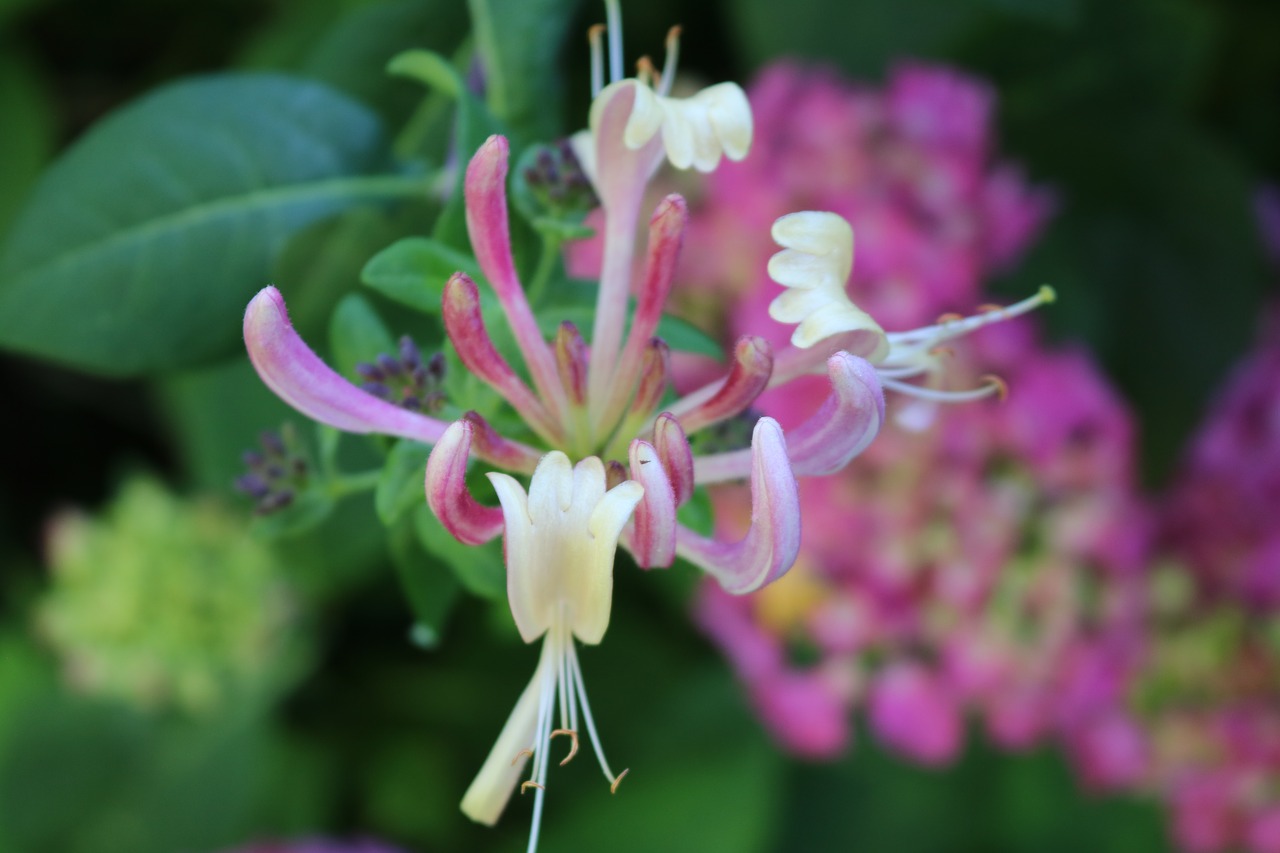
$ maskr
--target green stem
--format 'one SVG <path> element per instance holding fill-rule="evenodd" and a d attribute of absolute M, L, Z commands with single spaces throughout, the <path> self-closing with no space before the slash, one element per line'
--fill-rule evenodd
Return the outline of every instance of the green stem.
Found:
<path fill-rule="evenodd" d="M 377 485 L 382 473 L 382 468 L 369 471 L 347 475 L 338 475 L 332 478 L 327 484 L 327 492 L 333 499 L 339 499 L 355 493 L 373 490 Z"/>
<path fill-rule="evenodd" d="M 558 237 L 545 231 L 542 235 L 542 248 L 539 262 L 530 285 L 526 290 L 530 304 L 536 306 L 542 302 L 548 285 L 557 263 L 560 259 L 560 251 L 563 241 Z"/>

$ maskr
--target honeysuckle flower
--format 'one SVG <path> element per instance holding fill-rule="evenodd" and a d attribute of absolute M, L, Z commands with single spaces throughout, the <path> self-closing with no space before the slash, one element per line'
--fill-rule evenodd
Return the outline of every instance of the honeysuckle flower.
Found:
<path fill-rule="evenodd" d="M 615 789 L 619 779 L 608 767 L 591 714 L 573 640 L 598 645 L 608 626 L 611 606 L 614 556 L 619 536 L 645 492 L 641 484 L 628 480 L 606 490 L 606 469 L 598 457 L 589 457 L 573 466 L 564 454 L 556 450 L 543 457 L 533 474 L 528 492 L 511 476 L 497 472 L 488 475 L 498 495 L 504 524 L 509 604 L 517 627 L 526 644 L 543 638 L 543 650 L 532 680 L 521 696 L 486 761 L 462 800 L 462 811 L 473 820 L 490 825 L 497 820 L 519 782 L 529 757 L 534 763 L 531 777 L 520 786 L 536 788 L 530 850 L 536 847 L 545 792 L 551 739 L 559 734 L 571 739 L 567 761 L 578 751 L 579 711 L 606 778 Z M 433 458 L 450 455 L 447 437 L 433 452 Z M 467 431 L 460 422 L 449 429 L 453 435 Z"/>
<path fill-rule="evenodd" d="M 782 216 L 773 224 L 772 236 L 784 248 L 768 261 L 769 277 L 787 289 L 770 303 L 769 314 L 775 321 L 797 325 L 790 340 L 793 348 L 779 354 L 774 376 L 776 383 L 813 369 L 832 348 L 855 352 L 873 364 L 884 388 L 931 401 L 966 401 L 1005 391 L 1003 382 L 992 376 L 982 387 L 969 391 L 944 391 L 934 388 L 946 352 L 942 345 L 983 327 L 1015 317 L 1054 300 L 1054 289 L 1044 285 L 1035 295 L 1008 307 L 986 306 L 982 312 L 969 317 L 948 316 L 931 325 L 903 332 L 885 332 L 878 323 L 851 300 L 845 287 L 853 267 L 854 234 L 848 223 L 835 213 L 807 210 Z M 927 376 L 927 385 L 916 385 L 905 380 Z"/>
<path fill-rule="evenodd" d="M 772 417 L 754 423 L 750 448 L 695 455 L 688 436 L 741 415 L 778 376 L 771 345 L 749 334 L 737 341 L 725 376 L 668 404 L 668 345 L 655 335 L 673 282 L 688 217 L 685 199 L 673 194 L 660 201 L 650 218 L 643 274 L 633 283 L 632 261 L 646 184 L 665 155 L 676 167 L 712 168 L 722 157 L 745 157 L 751 138 L 751 114 L 740 89 L 725 83 L 680 102 L 667 94 L 675 69 L 676 37 L 669 39 L 668 63 L 661 76 L 643 66 L 638 79 L 622 80 L 617 0 L 608 0 L 611 84 L 606 88 L 599 72 L 583 162 L 603 209 L 604 260 L 590 341 L 571 323 L 562 323 L 552 342 L 544 337 L 513 260 L 507 209 L 508 140 L 489 137 L 468 164 L 464 184 L 466 225 L 476 260 L 515 342 L 507 353 L 493 341 L 478 284 L 462 271 L 451 276 L 442 290 L 442 315 L 446 336 L 466 369 L 489 385 L 519 415 L 528 432 L 504 436 L 479 413 L 469 412 L 451 424 L 356 386 L 326 366 L 294 331 L 279 290 L 265 287 L 248 305 L 244 322 L 245 344 L 256 370 L 276 395 L 317 421 L 349 432 L 388 434 L 434 445 L 424 472 L 426 500 L 446 529 L 465 544 L 480 544 L 505 535 L 510 605 L 525 641 L 546 637 L 539 669 L 462 806 L 467 815 L 488 824 L 497 819 L 521 772 L 510 763 L 525 748 L 534 754 L 533 785 L 544 785 L 551 714 L 558 701 L 562 730 L 577 732 L 578 702 L 595 741 L 571 640 L 598 643 L 607 625 L 614 549 L 620 543 L 642 568 L 670 567 L 678 556 L 708 572 L 728 593 L 746 594 L 779 578 L 794 564 L 802 528 L 796 476 L 821 476 L 840 469 L 870 444 L 884 419 L 884 400 L 876 370 L 861 355 L 832 347 L 811 367 L 829 376 L 829 392 L 787 436 Z M 705 536 L 678 522 L 677 511 L 701 484 L 747 479 L 752 497 L 750 524 L 736 542 Z M 527 496 L 508 474 L 490 473 L 502 507 L 487 506 L 468 492 L 465 473 L 473 460 L 533 479 Z M 634 289 L 637 306 L 628 326 L 627 305 Z M 533 837 L 535 843 L 542 799 L 539 793 Z M 596 30 L 596 66 L 604 64 Z"/>

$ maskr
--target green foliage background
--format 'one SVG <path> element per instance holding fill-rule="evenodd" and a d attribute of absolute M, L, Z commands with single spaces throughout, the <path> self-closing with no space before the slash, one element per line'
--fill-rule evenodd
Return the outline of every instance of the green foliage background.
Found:
<path fill-rule="evenodd" d="M 498 125 L 520 143 L 555 138 L 583 124 L 587 102 L 585 29 L 603 10 L 574 0 L 0 0 L 0 385 L 9 433 L 0 480 L 0 853 L 165 853 L 212 850 L 259 836 L 373 833 L 418 850 L 520 849 L 530 806 L 517 801 L 496 831 L 470 826 L 455 807 L 534 665 L 510 627 L 492 554 L 452 554 L 408 495 L 425 449 L 345 441 L 341 461 L 356 468 L 393 453 L 377 492 L 337 502 L 323 525 L 277 544 L 278 557 L 314 616 L 304 627 L 319 656 L 311 676 L 279 703 L 205 721 L 143 711 L 67 692 L 47 649 L 31 631 L 31 608 L 49 582 L 41 561 L 41 523 L 62 503 L 99 507 L 129 470 L 160 469 L 185 490 L 227 494 L 242 450 L 291 414 L 262 387 L 239 351 L 239 315 L 249 295 L 271 280 L 285 287 L 298 328 L 343 367 L 386 348 L 390 329 L 438 342 L 439 322 L 413 310 L 413 276 L 427 286 L 467 248 L 457 201 L 425 193 L 452 150 L 469 151 Z M 749 80 L 755 68 L 784 55 L 824 62 L 871 81 L 902 56 L 947 61 L 989 78 L 999 91 L 1003 150 L 1060 193 L 1062 210 L 1028 260 L 996 289 L 1050 281 L 1063 297 L 1047 319 L 1056 334 L 1088 341 L 1139 412 L 1148 484 L 1164 482 L 1217 382 L 1252 340 L 1261 306 L 1274 295 L 1252 219 L 1251 195 L 1261 180 L 1280 175 L 1280 7 L 1266 0 L 813 0 L 688 2 L 625 3 L 628 55 L 657 54 L 670 23 L 684 24 L 684 67 L 710 80 Z M 721 663 L 686 622 L 683 600 L 694 578 L 685 570 L 644 574 L 620 563 L 616 615 L 606 643 L 582 658 L 610 756 L 633 772 L 613 799 L 586 759 L 557 772 L 543 849 L 1017 851 L 1165 849 L 1162 819 L 1150 804 L 1080 794 L 1057 755 L 997 756 L 976 735 L 959 766 L 941 773 L 901 765 L 864 736 L 846 761 L 819 767 L 784 760 L 771 747 Z M 466 76 L 477 51 L 491 62 L 487 105 L 467 95 Z M 527 228 L 515 237 L 531 250 L 546 236 Z M 423 48 L 393 69 L 387 60 Z"/>

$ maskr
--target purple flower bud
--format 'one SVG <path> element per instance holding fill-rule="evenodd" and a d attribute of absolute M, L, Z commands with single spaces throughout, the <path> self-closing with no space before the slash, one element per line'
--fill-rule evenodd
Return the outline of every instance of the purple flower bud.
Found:
<path fill-rule="evenodd" d="M 355 365 L 355 371 L 359 377 L 369 382 L 379 382 L 384 381 L 386 377 L 383 371 L 378 367 L 372 364 L 362 362 Z"/>
<path fill-rule="evenodd" d="M 278 433 L 271 431 L 263 431 L 260 435 L 260 442 L 262 446 L 267 452 L 269 456 L 276 457 L 285 456 L 287 449 L 283 440 Z"/>
<path fill-rule="evenodd" d="M 236 478 L 235 483 L 235 488 L 239 491 L 247 495 L 256 499 L 260 499 L 266 496 L 270 490 L 267 484 L 259 475 L 250 473 Z"/>
<path fill-rule="evenodd" d="M 396 359 L 389 355 L 380 353 L 377 357 L 377 364 L 387 377 L 400 375 L 403 369 L 401 364 Z"/>
<path fill-rule="evenodd" d="M 406 370 L 412 371 L 418 367 L 421 363 L 421 357 L 419 349 L 410 337 L 406 335 L 401 337 L 399 344 L 400 361 Z"/>

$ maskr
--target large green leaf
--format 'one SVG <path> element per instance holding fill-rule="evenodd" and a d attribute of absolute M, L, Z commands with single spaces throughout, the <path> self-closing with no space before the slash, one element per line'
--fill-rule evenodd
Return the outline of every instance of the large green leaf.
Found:
<path fill-rule="evenodd" d="M 536 139 L 549 139 L 563 132 L 558 55 L 579 0 L 468 0 L 478 45 L 486 73 L 486 97 L 491 110 L 517 133 Z"/>
<path fill-rule="evenodd" d="M 9 236 L 0 259 L 0 344 L 100 373 L 128 375 L 201 362 L 239 347 L 241 311 L 253 292 L 266 283 L 274 256 L 291 234 L 310 223 L 360 201 L 420 193 L 418 181 L 400 176 L 370 174 L 384 163 L 386 146 L 378 120 L 366 109 L 322 85 L 277 75 L 234 75 L 185 81 L 163 88 L 109 117 L 66 152 L 42 179 Z"/>
<path fill-rule="evenodd" d="M 12 54 L 0 55 L 0 115 L 4 116 L 4 130 L 0 134 L 0 236 L 4 233 L 39 172 L 53 152 L 54 125 L 53 114 L 43 90 L 42 82 L 31 65 Z"/>

